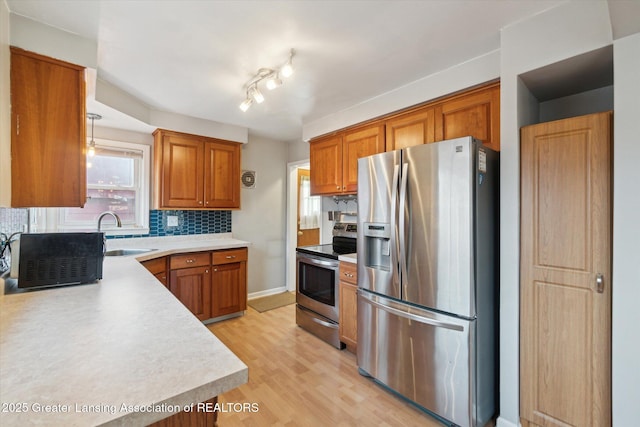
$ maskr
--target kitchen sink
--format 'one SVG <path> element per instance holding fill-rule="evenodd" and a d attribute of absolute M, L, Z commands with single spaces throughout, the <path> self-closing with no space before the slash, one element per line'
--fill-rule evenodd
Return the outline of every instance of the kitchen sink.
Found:
<path fill-rule="evenodd" d="M 157 249 L 137 248 L 135 249 L 116 249 L 110 250 L 105 252 L 104 256 L 125 256 L 142 254 L 156 250 Z"/>

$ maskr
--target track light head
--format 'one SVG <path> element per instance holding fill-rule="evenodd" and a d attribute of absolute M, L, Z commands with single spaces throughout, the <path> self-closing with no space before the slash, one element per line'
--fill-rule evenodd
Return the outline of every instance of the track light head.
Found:
<path fill-rule="evenodd" d="M 252 99 L 247 97 L 239 106 L 240 109 L 244 112 L 246 112 L 250 107 L 253 103 L 253 101 Z"/>
<path fill-rule="evenodd" d="M 282 85 L 282 81 L 279 77 L 277 73 L 272 73 L 272 75 L 266 79 L 266 86 L 268 90 L 272 90 Z"/>

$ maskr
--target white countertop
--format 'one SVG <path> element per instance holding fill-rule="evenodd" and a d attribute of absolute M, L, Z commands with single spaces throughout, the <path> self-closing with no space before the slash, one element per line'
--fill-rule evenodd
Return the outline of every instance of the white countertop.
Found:
<path fill-rule="evenodd" d="M 228 235 L 206 235 L 175 238 L 141 238 L 108 240 L 108 249 L 131 247 L 159 249 L 139 256 L 105 257 L 102 280 L 96 284 L 72 286 L 0 296 L 0 405 L 0 424 L 4 426 L 47 425 L 110 425 L 135 426 L 148 424 L 180 411 L 185 405 L 204 401 L 247 382 L 248 372 L 247 366 L 223 344 L 138 262 L 171 253 L 210 250 L 249 246 L 248 242 L 233 239 Z M 9 412 L 4 412 L 5 404 L 14 405 Z M 144 406 L 155 405 L 150 408 L 135 409 L 134 405 Z M 58 409 L 70 412 L 52 412 Z"/>
<path fill-rule="evenodd" d="M 353 253 L 349 254 L 339 255 L 338 259 L 340 260 L 338 261 L 343 261 L 352 263 L 356 264 L 357 262 L 357 255 L 356 253 Z"/>

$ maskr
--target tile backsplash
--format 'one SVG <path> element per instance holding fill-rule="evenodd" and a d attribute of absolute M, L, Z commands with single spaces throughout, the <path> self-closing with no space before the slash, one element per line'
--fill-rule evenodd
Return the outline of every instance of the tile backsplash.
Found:
<path fill-rule="evenodd" d="M 114 238 L 151 237 L 204 234 L 223 233 L 230 233 L 232 229 L 232 211 L 205 211 L 183 210 L 151 210 L 149 218 L 149 228 L 150 230 L 148 235 L 134 235 L 108 236 L 109 239 Z M 170 223 L 171 218 L 174 222 Z"/>
<path fill-rule="evenodd" d="M 114 238 L 151 237 L 204 234 L 223 233 L 230 233 L 232 229 L 232 211 L 205 211 L 183 210 L 150 210 L 149 215 L 149 234 L 141 235 L 108 236 L 109 239 Z M 22 232 L 26 231 L 29 218 L 27 209 L 0 208 L 0 232 L 8 235 L 18 231 Z M 173 222 L 168 221 L 172 217 Z"/>

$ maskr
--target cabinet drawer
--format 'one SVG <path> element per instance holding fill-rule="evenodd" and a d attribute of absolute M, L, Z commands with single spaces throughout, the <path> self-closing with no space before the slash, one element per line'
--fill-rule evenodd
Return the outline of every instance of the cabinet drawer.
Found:
<path fill-rule="evenodd" d="M 154 275 L 166 272 L 167 267 L 166 264 L 166 257 L 160 257 L 162 258 L 157 258 L 149 260 L 143 261 L 141 264 L 149 271 Z"/>
<path fill-rule="evenodd" d="M 170 263 L 170 270 L 185 268 L 205 266 L 210 266 L 210 257 L 209 252 L 193 252 L 195 253 L 190 253 L 171 256 Z"/>
<path fill-rule="evenodd" d="M 342 261 L 341 260 L 339 270 L 340 280 L 357 285 L 357 264 L 348 262 Z"/>
<path fill-rule="evenodd" d="M 216 251 L 212 252 L 212 265 L 216 265 L 232 263 L 239 262 L 247 260 L 247 248 L 239 248 L 239 249 Z"/>

